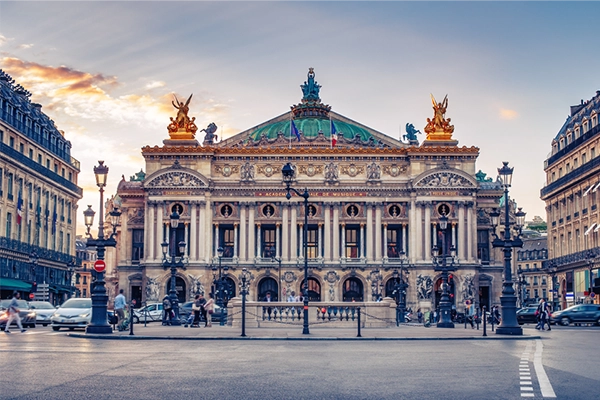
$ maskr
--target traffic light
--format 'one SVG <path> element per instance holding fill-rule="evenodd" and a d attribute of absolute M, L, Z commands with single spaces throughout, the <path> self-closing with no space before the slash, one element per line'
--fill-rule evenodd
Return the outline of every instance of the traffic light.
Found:
<path fill-rule="evenodd" d="M 32 285 L 31 289 L 31 293 L 36 293 L 37 291 L 37 282 L 33 282 Z"/>

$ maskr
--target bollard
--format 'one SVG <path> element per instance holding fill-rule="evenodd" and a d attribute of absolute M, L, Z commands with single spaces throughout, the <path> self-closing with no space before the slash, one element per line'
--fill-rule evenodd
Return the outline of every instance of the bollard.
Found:
<path fill-rule="evenodd" d="M 486 306 L 484 305 L 482 309 L 483 311 L 483 335 L 484 337 L 487 336 L 486 329 Z"/>
<path fill-rule="evenodd" d="M 132 299 L 130 306 L 130 330 L 129 335 L 134 335 L 133 328 L 133 323 L 134 319 L 133 318 L 134 314 L 133 310 L 136 303 L 136 299 Z"/>
<path fill-rule="evenodd" d="M 357 309 L 357 314 L 358 328 L 358 332 L 357 337 L 362 337 L 361 334 L 361 309 L 359 306 Z"/>

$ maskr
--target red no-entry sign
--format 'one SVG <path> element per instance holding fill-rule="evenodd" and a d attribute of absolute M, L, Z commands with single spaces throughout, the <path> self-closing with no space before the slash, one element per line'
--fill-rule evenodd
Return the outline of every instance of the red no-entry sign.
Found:
<path fill-rule="evenodd" d="M 98 260 L 94 262 L 94 268 L 96 272 L 100 273 L 105 271 L 106 267 L 106 265 L 104 261 L 102 260 Z"/>

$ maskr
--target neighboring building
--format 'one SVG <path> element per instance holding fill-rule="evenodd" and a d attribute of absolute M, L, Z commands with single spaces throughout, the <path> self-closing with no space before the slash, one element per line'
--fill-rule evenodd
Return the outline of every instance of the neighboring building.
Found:
<path fill-rule="evenodd" d="M 553 303 L 557 298 L 551 295 L 551 279 L 547 276 L 548 272 L 544 267 L 546 261 L 548 256 L 547 245 L 547 237 L 540 234 L 534 231 L 523 231 L 523 247 L 517 250 L 517 273 L 515 290 L 518 290 L 517 295 L 519 303 L 522 307 L 538 303 L 542 297 Z"/>
<path fill-rule="evenodd" d="M 77 259 L 81 261 L 81 265 L 75 272 L 74 280 L 73 284 L 76 289 L 76 296 L 86 298 L 91 297 L 91 292 L 92 272 L 94 274 L 93 265 L 97 258 L 96 249 L 87 247 L 87 239 L 77 235 L 76 240 Z"/>
<path fill-rule="evenodd" d="M 546 204 L 548 227 L 548 244 L 549 258 L 547 267 L 559 288 L 560 304 L 562 308 L 572 304 L 592 300 L 589 295 L 591 273 L 597 277 L 600 260 L 599 226 L 600 166 L 600 126 L 598 122 L 600 109 L 600 90 L 592 99 L 572 107 L 570 115 L 552 142 L 552 150 L 549 158 L 545 161 L 546 185 L 541 191 L 541 197 Z"/>
<path fill-rule="evenodd" d="M 20 291 L 24 298 L 28 298 L 34 282 L 41 285 L 48 284 L 49 300 L 56 304 L 68 297 L 71 290 L 69 267 L 76 264 L 75 251 L 75 235 L 77 202 L 82 196 L 82 190 L 77 184 L 80 163 L 71 156 L 71 144 L 55 126 L 53 121 L 41 111 L 41 105 L 30 102 L 30 93 L 0 69 L 0 296 L 7 299 L 15 289 Z"/>
<path fill-rule="evenodd" d="M 455 246 L 457 266 L 450 284 L 453 304 L 461 311 L 467 299 L 480 305 L 498 304 L 502 286 L 503 260 L 500 251 L 492 249 L 489 211 L 496 206 L 503 193 L 498 183 L 475 169 L 479 148 L 461 146 L 452 138 L 453 128 L 445 117 L 447 102 L 434 103 L 434 115 L 425 128 L 426 138 L 420 146 L 416 134 L 409 125 L 406 144 L 332 111 L 330 106 L 322 104 L 312 68 L 304 85 L 302 103 L 292 106 L 290 111 L 220 142 L 214 142 L 215 125 L 209 125 L 202 146 L 193 138 L 197 128 L 183 107 L 168 128 L 170 137 L 160 146 L 142 148 L 146 172 L 120 182 L 114 200 L 123 212 L 118 233 L 116 265 L 119 287 L 125 290 L 128 298 L 154 302 L 169 292 L 171 274 L 163 267 L 161 243 L 168 244 L 174 251 L 175 243 L 186 241 L 186 270 L 178 270 L 176 280 L 180 301 L 189 300 L 195 293 L 212 291 L 213 267 L 230 266 L 227 278 L 234 295 L 238 292 L 240 271 L 245 266 L 253 275 L 249 297 L 253 300 L 263 299 L 268 292 L 274 300 L 283 300 L 292 290 L 300 295 L 303 282 L 303 222 L 305 217 L 302 199 L 294 195 L 287 201 L 281 168 L 289 161 L 295 169 L 294 189 L 309 191 L 308 230 L 309 295 L 311 301 L 371 301 L 379 295 L 392 296 L 395 283 L 393 273 L 403 267 L 408 267 L 407 307 L 427 309 L 437 307 L 441 291 L 441 273 L 434 270 L 431 253 L 435 246 L 441 254 L 444 236 L 447 250 Z M 168 216 L 175 211 L 182 215 L 177 229 L 170 229 Z M 448 230 L 441 232 L 438 220 L 443 213 L 449 217 Z M 217 250 L 220 246 L 224 250 L 220 261 Z"/>

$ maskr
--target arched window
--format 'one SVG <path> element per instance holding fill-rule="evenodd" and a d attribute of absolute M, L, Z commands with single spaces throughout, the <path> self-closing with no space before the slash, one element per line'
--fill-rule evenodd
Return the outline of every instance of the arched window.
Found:
<path fill-rule="evenodd" d="M 363 290 L 363 283 L 357 278 L 353 277 L 348 279 L 344 282 L 343 289 L 343 301 L 357 301 L 362 302 L 364 297 Z"/>
<path fill-rule="evenodd" d="M 259 282 L 258 289 L 258 301 L 263 301 L 266 297 L 267 293 L 269 293 L 272 301 L 278 301 L 278 286 L 276 280 L 272 278 L 268 277 L 263 279 Z"/>
<path fill-rule="evenodd" d="M 313 278 L 314 277 L 309 277 L 308 280 L 308 300 L 312 302 L 317 300 L 317 302 L 321 301 L 321 286 L 317 279 Z M 303 294 L 304 286 L 304 279 L 303 281 L 302 279 L 300 292 Z"/>
<path fill-rule="evenodd" d="M 176 277 L 175 282 L 176 287 L 175 288 L 177 293 L 178 301 L 180 304 L 186 302 L 186 285 L 184 280 L 180 277 Z M 166 285 L 165 289 L 165 293 L 168 295 L 170 291 L 171 287 L 171 278 L 169 278 Z"/>
<path fill-rule="evenodd" d="M 385 297 L 396 298 L 395 290 L 396 286 L 396 285 L 400 283 L 400 279 L 398 278 L 391 278 L 386 282 L 385 289 Z"/>
<path fill-rule="evenodd" d="M 230 299 L 236 296 L 236 287 L 235 283 L 232 278 L 228 277 L 225 278 L 226 287 L 228 292 L 227 294 L 227 298 Z"/>

